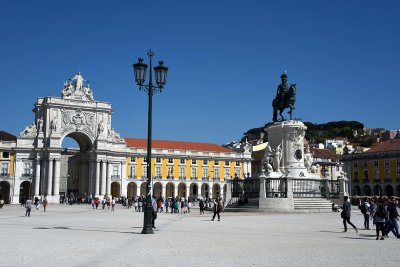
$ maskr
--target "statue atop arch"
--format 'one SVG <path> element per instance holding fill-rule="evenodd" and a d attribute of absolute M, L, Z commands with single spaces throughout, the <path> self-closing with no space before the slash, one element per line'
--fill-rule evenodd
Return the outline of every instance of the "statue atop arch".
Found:
<path fill-rule="evenodd" d="M 62 99 L 70 99 L 87 101 L 94 102 L 92 90 L 90 88 L 89 81 L 86 81 L 82 76 L 80 72 L 78 72 L 72 79 L 68 79 L 64 84 L 63 90 L 61 91 L 61 95 Z"/>

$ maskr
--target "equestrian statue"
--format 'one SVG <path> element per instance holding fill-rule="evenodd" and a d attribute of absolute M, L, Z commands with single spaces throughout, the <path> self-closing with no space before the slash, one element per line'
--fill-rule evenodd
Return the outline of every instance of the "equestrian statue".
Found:
<path fill-rule="evenodd" d="M 294 108 L 294 106 L 296 98 L 296 84 L 292 84 L 288 85 L 287 82 L 287 75 L 285 71 L 281 76 L 281 81 L 282 81 L 280 85 L 278 85 L 277 92 L 276 96 L 272 103 L 273 111 L 273 122 L 277 122 L 278 120 L 278 109 L 279 111 L 280 121 L 284 121 L 285 119 L 282 114 L 284 110 L 288 108 L 289 109 L 288 113 L 290 116 L 290 120 L 292 120 L 292 116 Z"/>

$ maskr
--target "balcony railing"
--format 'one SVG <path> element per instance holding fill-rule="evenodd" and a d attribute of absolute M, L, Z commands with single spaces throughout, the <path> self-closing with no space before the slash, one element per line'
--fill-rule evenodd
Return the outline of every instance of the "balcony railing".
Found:
<path fill-rule="evenodd" d="M 120 179 L 120 175 L 111 175 L 111 179 Z"/>
<path fill-rule="evenodd" d="M 137 179 L 137 176 L 135 175 L 132 175 L 128 176 L 128 179 Z"/>
<path fill-rule="evenodd" d="M 11 175 L 8 173 L 0 173 L 0 177 L 8 177 Z"/>
<path fill-rule="evenodd" d="M 363 181 L 363 183 L 369 183 L 370 181 L 368 178 L 364 178 Z"/>

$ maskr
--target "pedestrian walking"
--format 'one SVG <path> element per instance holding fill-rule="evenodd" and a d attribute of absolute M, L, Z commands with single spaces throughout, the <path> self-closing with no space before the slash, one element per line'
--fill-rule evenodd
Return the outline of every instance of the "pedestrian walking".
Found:
<path fill-rule="evenodd" d="M 222 199 L 219 197 L 214 200 L 214 209 L 213 207 L 214 214 L 212 218 L 212 220 L 213 222 L 216 216 L 217 214 L 218 216 L 218 221 L 220 221 L 220 213 L 222 210 Z"/>
<path fill-rule="evenodd" d="M 376 224 L 376 240 L 382 240 L 386 239 L 383 237 L 386 235 L 385 230 L 385 222 L 387 215 L 387 213 L 384 206 L 384 201 L 383 199 L 379 199 L 377 205 L 376 211 L 374 211 L 372 215 L 373 215 L 375 226 Z M 381 238 L 379 238 L 379 230 L 381 233 Z"/>
<path fill-rule="evenodd" d="M 348 223 L 355 229 L 356 233 L 358 233 L 358 229 L 355 225 L 350 222 L 351 212 L 351 205 L 349 201 L 348 200 L 348 196 L 344 196 L 344 201 L 342 209 L 341 216 L 343 218 L 344 232 L 347 232 L 347 223 Z"/>
<path fill-rule="evenodd" d="M 26 212 L 25 215 L 26 216 L 30 217 L 30 214 L 32 206 L 32 202 L 31 198 L 28 198 L 28 199 L 25 203 Z"/>
<path fill-rule="evenodd" d="M 360 204 L 360 208 L 361 212 L 364 216 L 364 229 L 366 230 L 370 230 L 369 224 L 370 218 L 371 204 L 370 206 L 369 199 L 367 198 L 365 198 L 363 202 Z"/>
<path fill-rule="evenodd" d="M 204 214 L 204 210 L 205 206 L 203 199 L 200 199 L 199 206 L 200 211 L 200 215 L 203 214 Z"/>
<path fill-rule="evenodd" d="M 46 212 L 46 210 L 48 203 L 46 196 L 43 201 L 43 204 L 44 212 Z"/>
<path fill-rule="evenodd" d="M 387 206 L 387 223 L 386 234 L 388 234 L 391 230 L 395 237 L 400 238 L 399 227 L 397 221 L 399 217 L 399 216 L 396 205 L 396 201 L 394 197 L 391 197 Z"/>
<path fill-rule="evenodd" d="M 0 209 L 2 209 L 4 204 L 4 201 L 1 197 L 0 202 Z"/>
<path fill-rule="evenodd" d="M 115 207 L 116 201 L 114 197 L 113 198 L 111 204 L 112 209 L 110 210 L 115 211 Z"/>

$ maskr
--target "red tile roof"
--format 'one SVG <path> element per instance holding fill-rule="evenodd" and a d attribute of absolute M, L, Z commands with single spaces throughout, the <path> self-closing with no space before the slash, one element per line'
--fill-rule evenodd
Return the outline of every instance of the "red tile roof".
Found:
<path fill-rule="evenodd" d="M 314 158 L 324 159 L 328 159 L 335 160 L 337 159 L 337 157 L 334 153 L 327 149 L 321 149 L 313 148 L 312 150 L 311 148 L 311 153 Z"/>
<path fill-rule="evenodd" d="M 369 150 L 364 153 L 388 152 L 389 151 L 400 151 L 400 140 L 398 139 L 392 139 L 382 142 L 374 143 Z"/>
<path fill-rule="evenodd" d="M 17 140 L 16 136 L 13 135 L 4 131 L 0 131 L 0 140 L 3 141 L 15 141 Z"/>
<path fill-rule="evenodd" d="M 169 149 L 184 150 L 203 151 L 216 152 L 233 153 L 237 153 L 232 150 L 215 144 L 207 143 L 192 142 L 182 141 L 157 140 L 152 140 L 152 148 L 159 149 Z M 129 138 L 124 138 L 124 139 L 129 147 L 147 148 L 147 139 Z"/>

